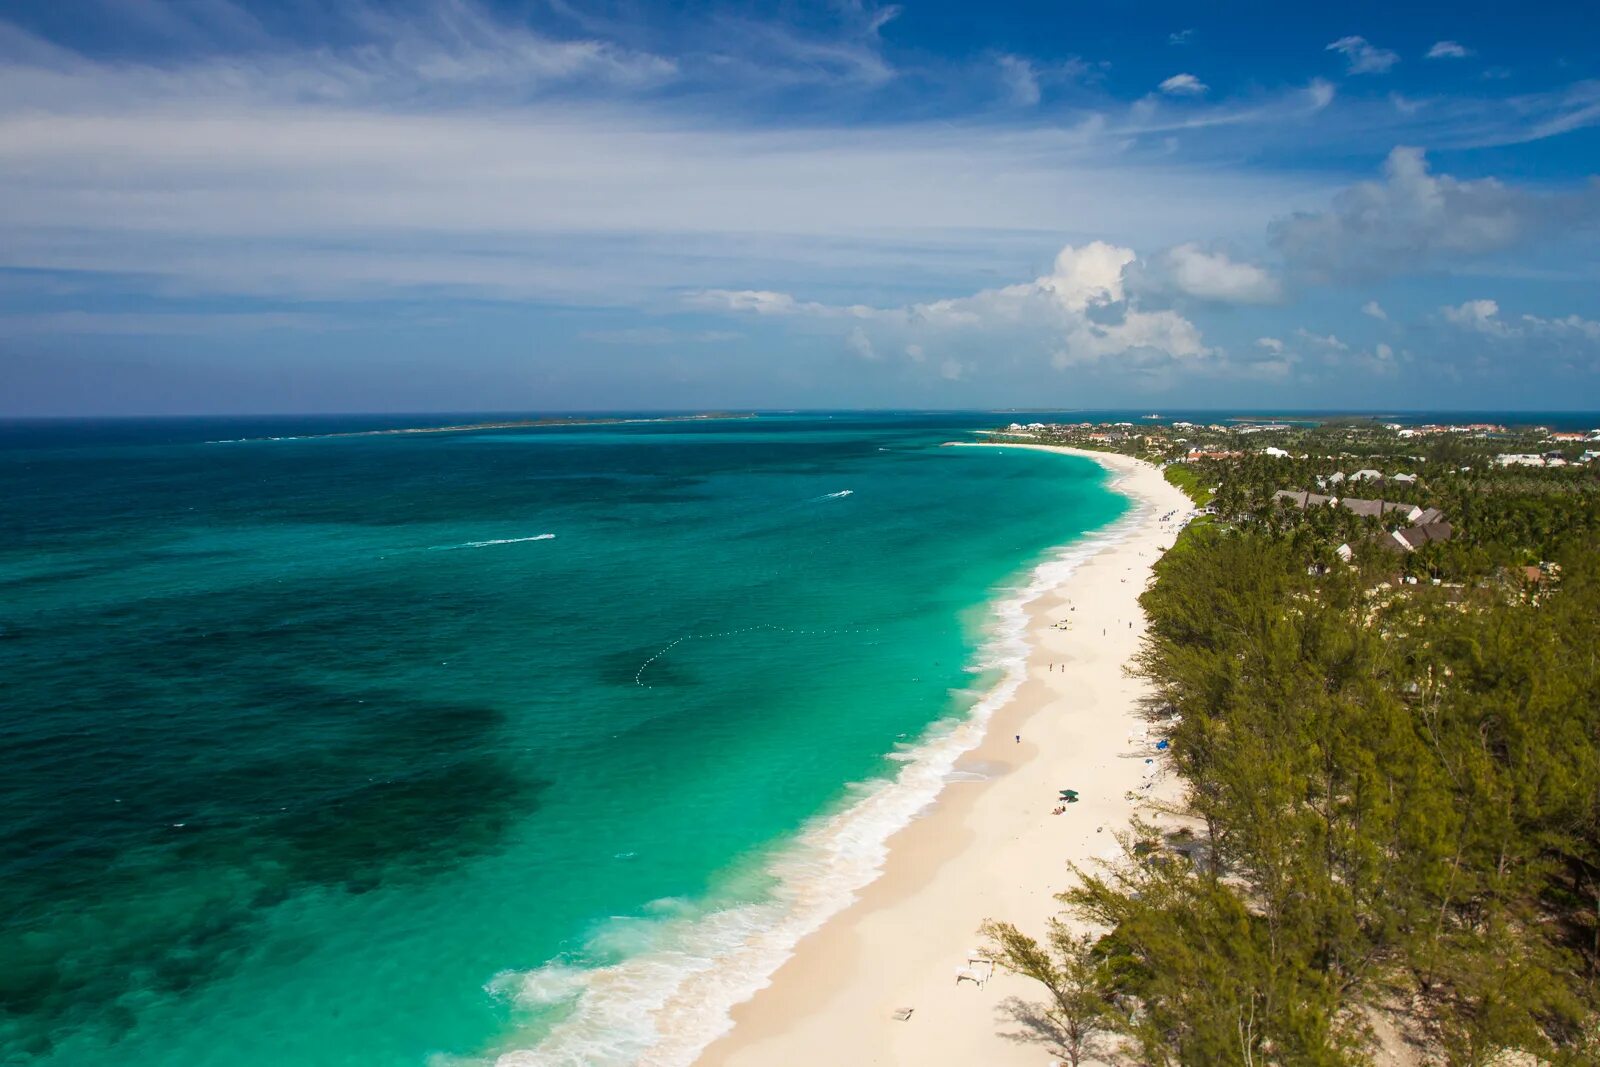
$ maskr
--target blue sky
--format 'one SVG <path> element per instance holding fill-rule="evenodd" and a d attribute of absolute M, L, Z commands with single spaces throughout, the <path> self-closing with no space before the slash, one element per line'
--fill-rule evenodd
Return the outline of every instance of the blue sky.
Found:
<path fill-rule="evenodd" d="M 1600 402 L 1600 26 L 1582 4 L 1194 5 L 1156 3 L 648 4 L 548 0 L 0 1 L 0 414 L 773 407 L 1228 406 L 1595 409 Z"/>

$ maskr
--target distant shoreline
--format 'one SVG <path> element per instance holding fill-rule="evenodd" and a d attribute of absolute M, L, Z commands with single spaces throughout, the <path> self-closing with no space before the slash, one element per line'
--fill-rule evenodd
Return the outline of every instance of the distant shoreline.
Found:
<path fill-rule="evenodd" d="M 409 427 L 296 435 L 288 437 L 257 437 L 214 441 L 206 443 L 240 443 L 272 441 L 469 432 L 473 431 L 628 424 L 644 424 L 718 420 L 749 419 L 757 417 L 754 413 L 734 413 L 715 412 L 695 414 L 632 418 L 614 417 L 553 417 L 537 419 L 512 420 L 428 427 Z"/>

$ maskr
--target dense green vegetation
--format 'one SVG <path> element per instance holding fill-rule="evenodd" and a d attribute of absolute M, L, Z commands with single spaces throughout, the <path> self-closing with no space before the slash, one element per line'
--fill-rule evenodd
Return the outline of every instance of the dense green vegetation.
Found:
<path fill-rule="evenodd" d="M 1340 469 L 1338 460 L 1281 458 L 1250 454 L 1237 458 L 1180 464 L 1202 483 L 1220 486 L 1212 502 L 1219 515 L 1241 524 L 1291 536 L 1308 559 L 1326 563 L 1339 543 L 1370 547 L 1377 533 L 1407 525 L 1398 515 L 1381 522 L 1332 505 L 1302 509 L 1273 499 L 1277 490 L 1307 491 L 1401 502 L 1440 509 L 1459 534 L 1449 542 L 1428 545 L 1405 559 L 1388 563 L 1407 574 L 1461 581 L 1482 578 L 1502 568 L 1548 561 L 1562 541 L 1578 537 L 1600 538 L 1600 467 L 1589 465 L 1540 470 L 1497 467 L 1481 461 L 1465 469 L 1426 461 L 1407 464 L 1418 480 L 1410 485 L 1318 484 Z"/>
<path fill-rule="evenodd" d="M 1432 472 L 1419 489 L 1450 509 L 1462 534 L 1424 564 L 1461 580 L 1396 586 L 1393 571 L 1424 554 L 1366 553 L 1349 566 L 1307 567 L 1372 519 L 1261 505 L 1261 489 L 1315 474 L 1317 462 L 1248 456 L 1213 462 L 1200 483 L 1218 485 L 1219 523 L 1189 530 L 1157 567 L 1157 580 L 1141 599 L 1150 623 L 1138 664 L 1158 695 L 1151 714 L 1168 723 L 1172 763 L 1188 786 L 1181 810 L 1132 830 L 1125 864 L 1089 871 L 1062 898 L 1071 925 L 1057 924 L 1042 943 L 1003 923 L 988 928 L 1000 962 L 1049 988 L 1057 1032 L 1068 1014 L 1089 1020 L 1077 1057 L 1097 1039 L 1132 1063 L 1334 1065 L 1365 1062 L 1378 1020 L 1425 1044 L 1428 1062 L 1487 1066 L 1515 1049 L 1552 1064 L 1600 1064 L 1600 498 L 1589 470 Z M 1555 583 L 1533 587 L 1510 579 L 1503 566 L 1544 559 Z"/>
<path fill-rule="evenodd" d="M 1182 491 L 1199 506 L 1203 507 L 1210 503 L 1213 494 L 1210 484 L 1204 482 L 1195 469 L 1186 465 L 1173 464 L 1166 467 L 1163 472 L 1166 480 Z"/>

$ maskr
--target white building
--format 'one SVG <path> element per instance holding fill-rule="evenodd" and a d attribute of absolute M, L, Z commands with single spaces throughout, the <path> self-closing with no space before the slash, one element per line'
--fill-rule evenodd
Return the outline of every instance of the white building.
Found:
<path fill-rule="evenodd" d="M 1542 467 L 1546 465 L 1545 457 L 1537 454 L 1498 454 L 1495 458 L 1495 463 L 1499 466 L 1519 466 Z"/>

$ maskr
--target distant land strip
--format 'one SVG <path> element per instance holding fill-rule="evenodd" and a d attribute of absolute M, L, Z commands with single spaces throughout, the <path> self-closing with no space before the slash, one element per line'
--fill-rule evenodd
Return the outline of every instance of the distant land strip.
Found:
<path fill-rule="evenodd" d="M 206 443 L 239 443 L 397 435 L 452 433 L 489 430 L 656 423 L 755 418 L 754 413 L 711 412 L 705 413 L 637 418 L 608 417 L 596 418 L 562 417 L 487 422 L 441 426 L 395 428 L 283 436 L 244 438 L 212 441 Z"/>

